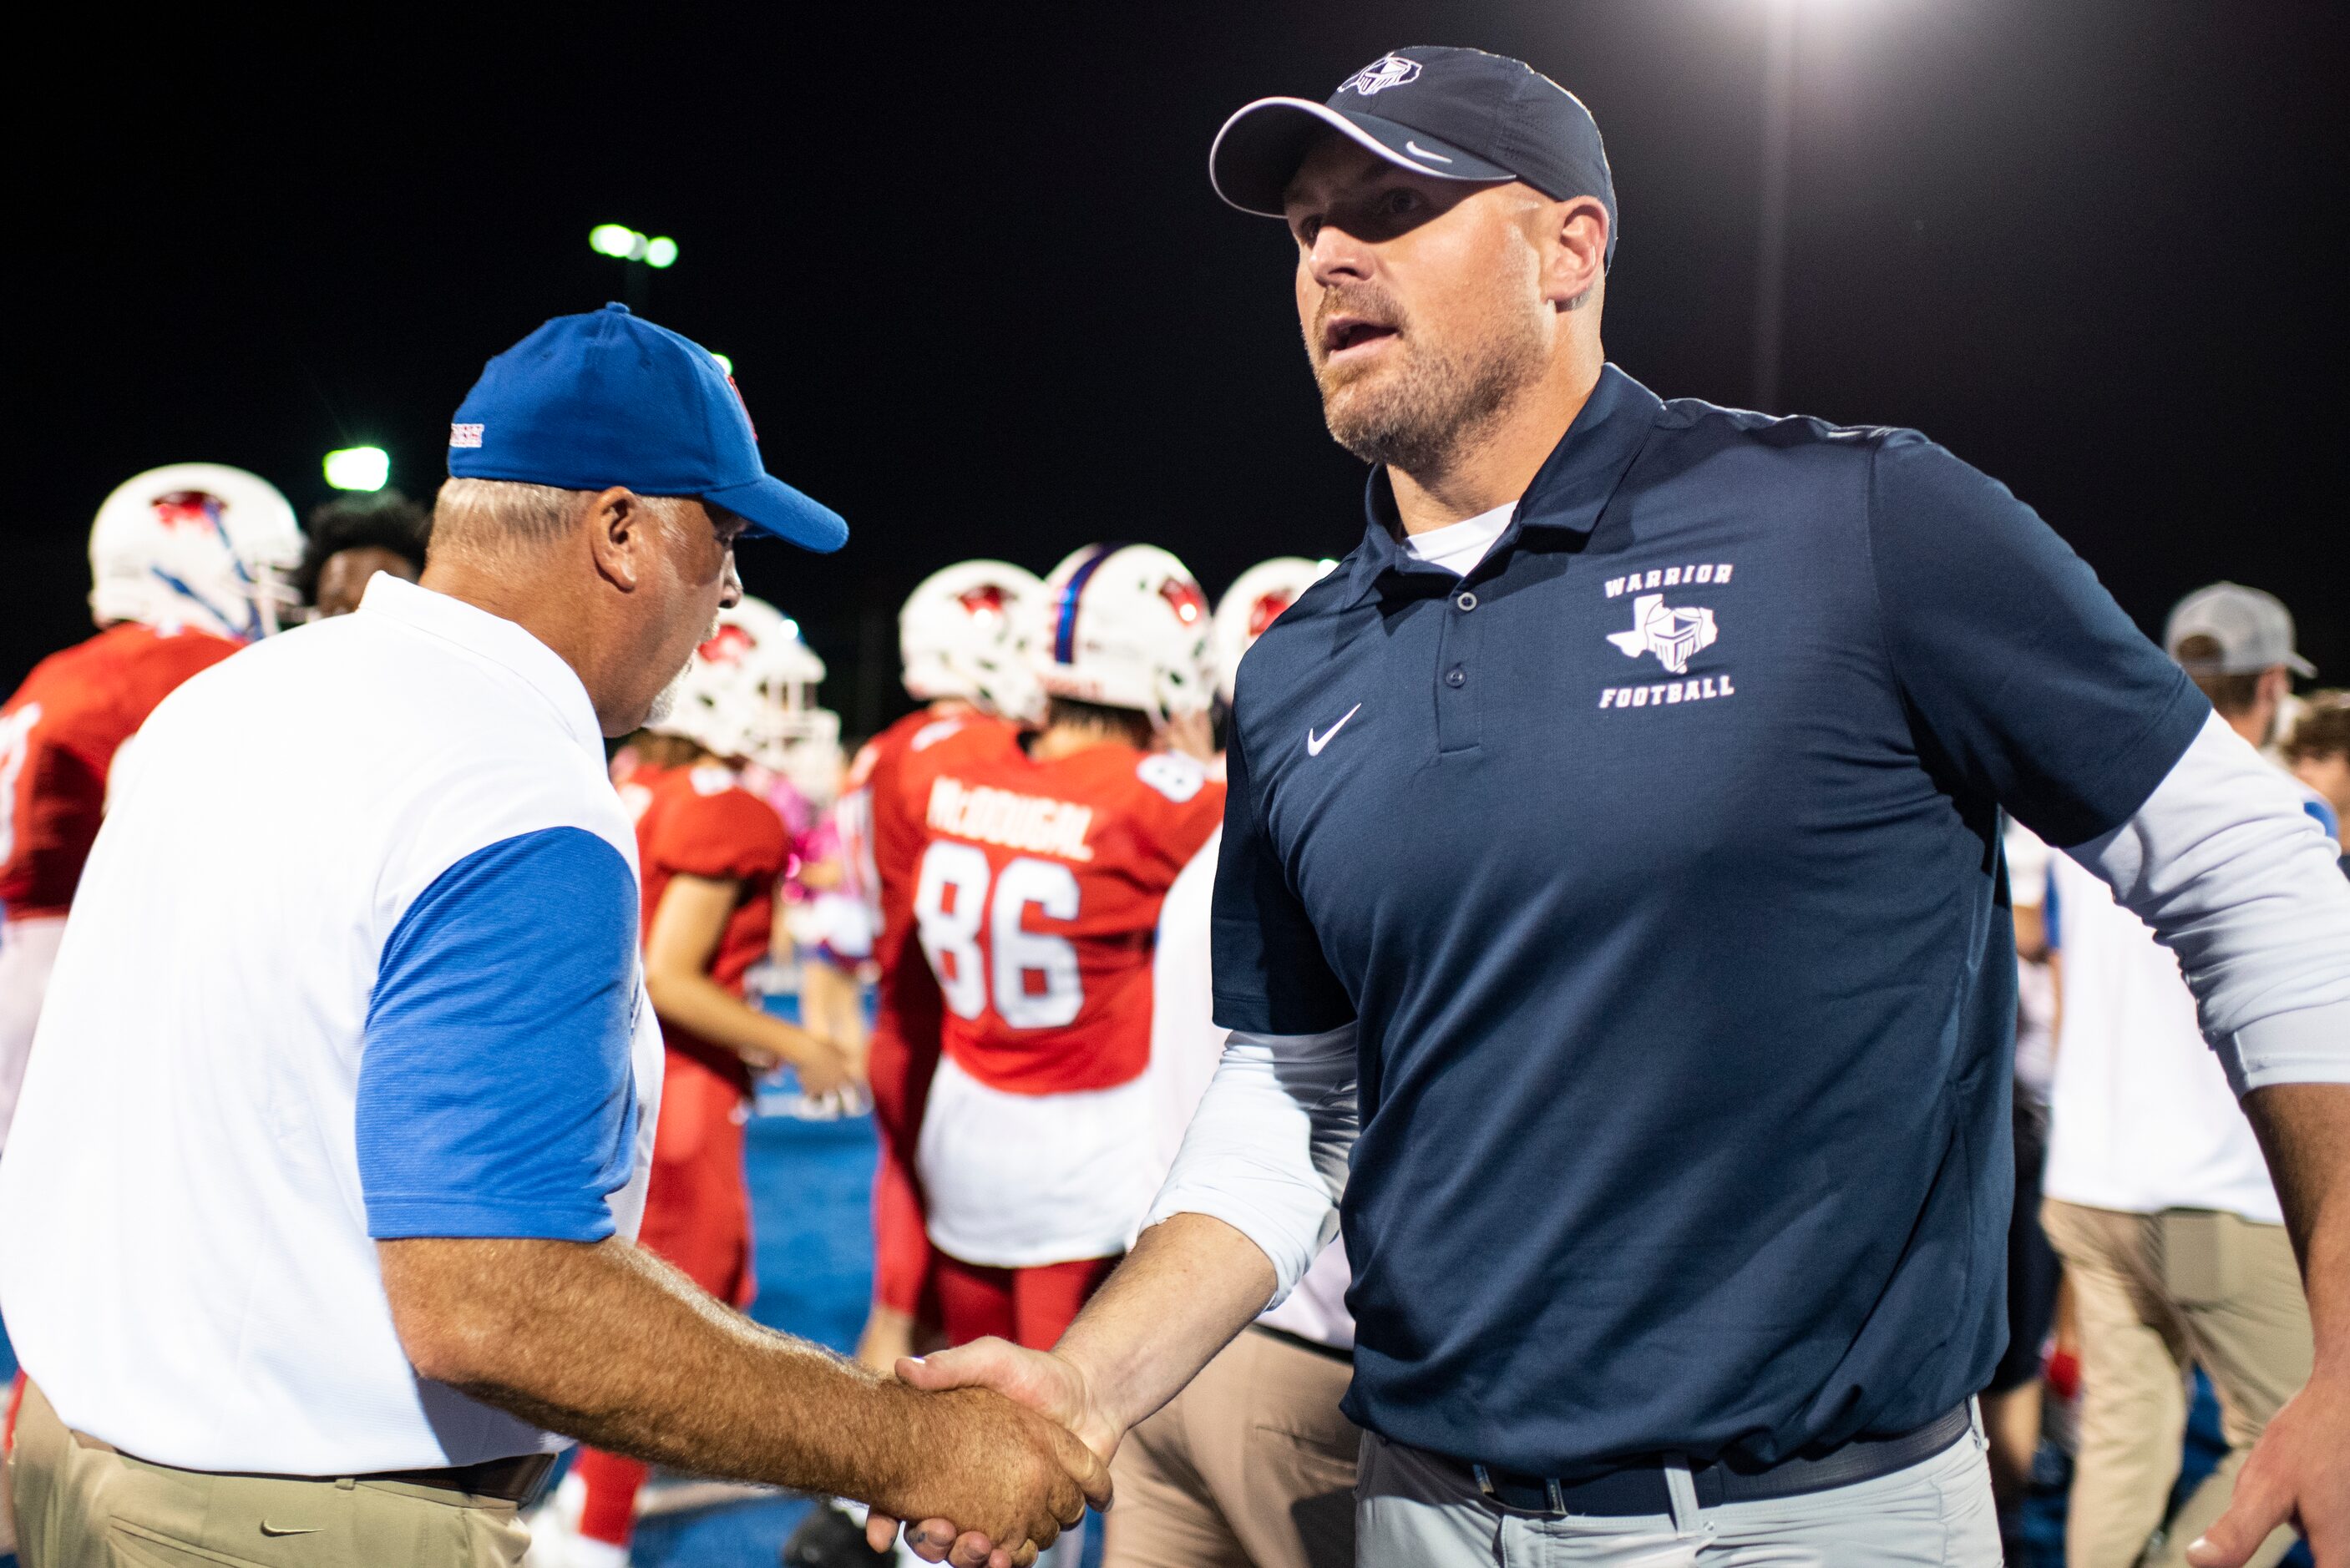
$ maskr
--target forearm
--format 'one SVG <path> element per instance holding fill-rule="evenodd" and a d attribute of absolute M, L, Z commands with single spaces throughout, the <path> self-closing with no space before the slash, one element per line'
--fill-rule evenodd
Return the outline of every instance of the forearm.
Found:
<path fill-rule="evenodd" d="M 1107 1425 L 1122 1434 L 1161 1407 L 1263 1309 L 1276 1284 L 1274 1266 L 1262 1249 L 1232 1225 L 1202 1213 L 1180 1213 L 1145 1231 L 1128 1258 L 1103 1285 L 1055 1348 L 1081 1370 Z"/>
<path fill-rule="evenodd" d="M 741 1055 L 800 1063 L 813 1059 L 824 1050 L 811 1035 L 733 994 L 703 972 L 662 973 L 648 971 L 647 987 L 656 1012 L 665 1025 L 672 1026 Z"/>
<path fill-rule="evenodd" d="M 2251 1091 L 2242 1103 L 2266 1155 L 2303 1273 L 2315 1341 L 2317 1376 L 2350 1380 L 2350 1085 L 2333 1084 L 2281 1084 Z"/>
<path fill-rule="evenodd" d="M 402 1339 L 420 1372 L 545 1428 L 628 1455 L 699 1473 L 865 1498 L 905 1483 L 898 1470 L 918 1448 L 925 1413 L 913 1395 L 817 1346 L 761 1327 L 716 1302 L 650 1252 L 616 1238 L 592 1246 L 548 1241 L 432 1240 L 380 1242 L 379 1253 Z"/>

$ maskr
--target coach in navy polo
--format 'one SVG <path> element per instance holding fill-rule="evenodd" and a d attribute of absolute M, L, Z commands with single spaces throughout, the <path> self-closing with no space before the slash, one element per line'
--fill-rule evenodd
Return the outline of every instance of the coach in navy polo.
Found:
<path fill-rule="evenodd" d="M 421 585 L 378 575 L 357 612 L 271 640 L 183 687 L 156 711 L 122 770 L 68 924 L 0 1185 L 0 1288 L 30 1382 L 16 1436 L 16 1504 L 27 1562 L 49 1568 L 200 1561 L 338 1568 L 490 1568 L 519 1563 L 528 1540 L 515 1515 L 568 1436 L 696 1471 L 993 1515 L 999 1540 L 1048 1542 L 1101 1469 L 1065 1431 L 1000 1399 L 955 1406 L 905 1392 L 818 1348 L 752 1324 L 633 1245 L 649 1173 L 662 1052 L 639 963 L 637 841 L 605 771 L 602 741 L 645 723 L 722 607 L 740 598 L 733 545 L 749 529 L 828 551 L 847 537 L 838 516 L 765 473 L 741 400 L 707 351 L 617 306 L 551 321 L 492 363 L 452 422 L 450 467 Z"/>
<path fill-rule="evenodd" d="M 1596 128 L 1575 99 L 1523 65 L 1469 50 L 1404 49 L 1351 77 L 1327 103 L 1265 99 L 1229 122 L 1211 158 L 1217 189 L 1237 207 L 1284 215 L 1296 241 L 1299 314 L 1333 435 L 1374 465 L 1363 544 L 1277 620 L 1240 668 L 1215 922 L 1216 1020 L 1238 1033 L 1143 1241 L 1046 1364 L 995 1347 L 932 1358 L 918 1376 L 1025 1386 L 1100 1447 L 1159 1404 L 1238 1325 L 1300 1276 L 1342 1210 L 1360 1330 L 1349 1411 L 1366 1429 L 1359 1540 L 1364 1563 L 1997 1563 L 1999 1545 L 1970 1401 L 2001 1355 L 2014 968 L 2000 846 L 2002 809 L 2093 867 L 2178 950 L 2295 1211 L 2332 1371 L 2303 1394 L 2199 1561 L 2232 1561 L 2297 1505 L 2321 1556 L 2350 1552 L 2350 892 L 2287 791 L 2029 508 L 1923 436 L 1664 401 L 1603 360 L 1597 325 L 1616 236 L 1614 192 Z"/>

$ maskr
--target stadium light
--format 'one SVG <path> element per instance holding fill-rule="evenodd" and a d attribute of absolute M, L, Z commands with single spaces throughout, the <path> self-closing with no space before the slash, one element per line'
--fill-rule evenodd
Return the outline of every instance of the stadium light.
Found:
<path fill-rule="evenodd" d="M 605 223 L 591 229 L 589 238 L 591 249 L 601 254 L 623 261 L 641 262 L 655 269 L 666 269 L 677 261 L 680 248 L 675 239 L 666 236 L 650 236 L 621 224 Z"/>
<path fill-rule="evenodd" d="M 725 375 L 731 378 L 733 372 L 733 364 L 730 358 L 724 354 L 712 353 L 711 357 Z"/>
<path fill-rule="evenodd" d="M 388 482 L 390 467 L 389 452 L 380 447 L 363 446 L 332 451 L 325 455 L 323 464 L 325 479 L 329 485 L 339 490 L 370 492 L 381 490 Z"/>

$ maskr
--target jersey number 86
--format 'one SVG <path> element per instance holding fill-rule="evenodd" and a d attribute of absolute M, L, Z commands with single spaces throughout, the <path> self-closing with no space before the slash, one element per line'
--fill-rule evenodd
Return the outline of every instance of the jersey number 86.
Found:
<path fill-rule="evenodd" d="M 1026 856 L 1014 859 L 993 877 L 987 856 L 974 846 L 942 840 L 931 844 L 920 863 L 914 906 L 920 943 L 938 980 L 946 1006 L 959 1018 L 975 1020 L 987 1009 L 992 983 L 995 1013 L 1011 1029 L 1041 1029 L 1066 1026 L 1081 1010 L 1083 994 L 1076 950 L 1068 940 L 1024 929 L 1025 909 L 1035 904 L 1049 919 L 1075 920 L 1079 911 L 1079 888 L 1067 866 Z M 1031 990 L 1030 975 L 1041 976 L 1041 989 Z M 982 927 L 985 927 L 987 955 L 982 954 Z"/>

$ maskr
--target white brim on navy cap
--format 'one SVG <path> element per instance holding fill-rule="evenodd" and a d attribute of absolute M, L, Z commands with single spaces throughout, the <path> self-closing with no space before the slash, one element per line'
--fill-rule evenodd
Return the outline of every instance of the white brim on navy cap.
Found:
<path fill-rule="evenodd" d="M 1378 117 L 1346 113 L 1304 99 L 1274 96 L 1247 104 L 1230 117 L 1218 133 L 1210 152 L 1210 179 L 1220 198 L 1243 213 L 1284 218 L 1284 195 L 1314 138 L 1326 129 L 1336 131 L 1398 167 L 1436 178 L 1490 183 L 1519 179 L 1516 173 L 1421 131 Z"/>
<path fill-rule="evenodd" d="M 764 474 L 750 483 L 702 492 L 702 499 L 723 507 L 743 518 L 753 531 L 776 536 L 814 553 L 830 553 L 842 547 L 849 534 L 845 520 L 837 514 L 772 475 Z"/>

